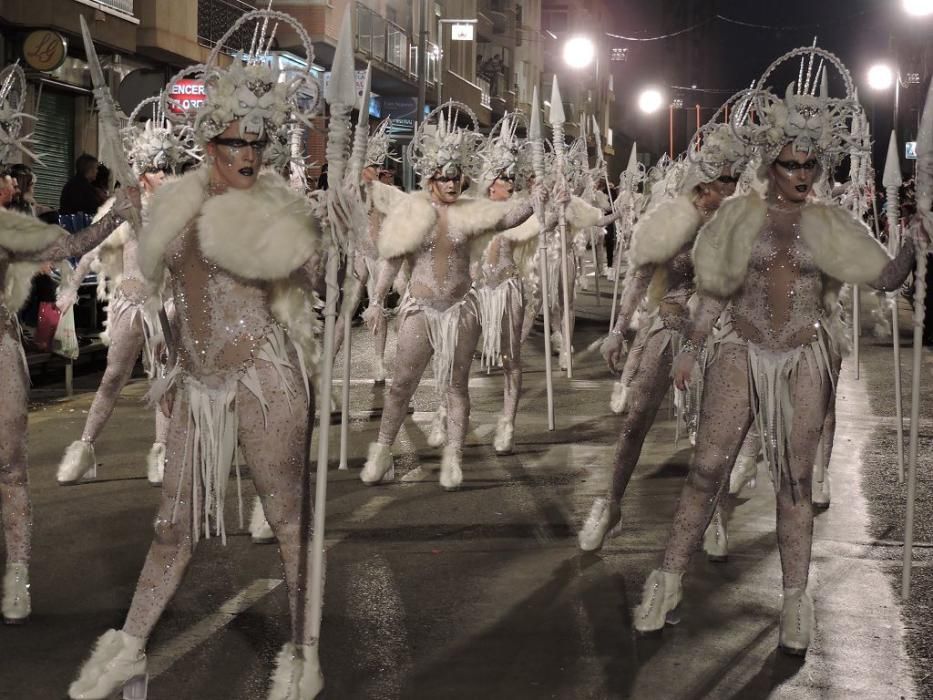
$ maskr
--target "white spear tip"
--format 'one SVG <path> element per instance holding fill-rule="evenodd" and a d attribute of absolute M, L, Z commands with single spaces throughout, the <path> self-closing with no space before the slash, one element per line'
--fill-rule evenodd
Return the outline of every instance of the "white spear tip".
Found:
<path fill-rule="evenodd" d="M 350 11 L 348 9 L 344 14 L 343 20 L 332 66 L 330 82 L 325 93 L 325 100 L 331 104 L 354 105 L 358 102 L 355 85 L 355 64 L 353 52 L 353 43 Z"/>
<path fill-rule="evenodd" d="M 899 187 L 902 183 L 902 178 L 901 174 L 898 150 L 898 145 L 895 132 L 892 130 L 891 136 L 884 168 L 882 182 L 885 188 L 890 187 Z"/>
<path fill-rule="evenodd" d="M 558 83 L 558 77 L 554 75 L 553 80 L 549 114 L 549 121 L 552 125 L 565 123 L 566 119 Z"/>
<path fill-rule="evenodd" d="M 538 89 L 536 84 L 533 89 L 533 95 L 532 99 L 530 121 L 528 131 L 528 138 L 533 141 L 541 138 L 541 120 Z"/>

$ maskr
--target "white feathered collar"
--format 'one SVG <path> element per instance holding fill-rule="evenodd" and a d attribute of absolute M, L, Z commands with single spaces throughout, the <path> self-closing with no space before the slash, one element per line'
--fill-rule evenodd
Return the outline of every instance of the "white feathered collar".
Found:
<path fill-rule="evenodd" d="M 430 234 L 437 221 L 437 215 L 429 193 L 422 191 L 406 195 L 386 216 L 378 241 L 378 247 L 381 258 L 390 258 L 411 254 L 419 249 L 424 241 Z M 448 223 L 449 229 L 471 237 L 490 230 L 517 204 L 512 201 L 494 202 L 487 199 L 475 199 L 462 197 L 453 204 L 447 206 Z"/>
<path fill-rule="evenodd" d="M 231 189 L 220 195 L 208 197 L 209 169 L 201 167 L 170 183 L 163 185 L 153 196 L 149 210 L 149 221 L 140 234 L 139 261 L 142 272 L 152 282 L 161 283 L 164 254 L 169 244 L 196 218 L 200 248 L 205 257 L 233 274 L 248 279 L 279 280 L 287 277 L 307 261 L 318 249 L 320 231 L 306 198 L 290 189 L 283 179 L 272 173 L 262 173 L 249 190 Z"/>
<path fill-rule="evenodd" d="M 47 224 L 35 217 L 0 207 L 0 246 L 14 255 L 18 253 L 34 253 L 48 247 L 65 233 L 63 229 L 56 225 Z"/>
<path fill-rule="evenodd" d="M 767 204 L 756 192 L 731 198 L 723 203 L 711 221 L 703 227 L 697 237 L 693 253 L 697 285 L 700 290 L 722 298 L 733 295 L 744 283 L 753 246 L 766 222 Z M 825 275 L 839 282 L 854 284 L 870 283 L 878 279 L 890 259 L 883 246 L 872 237 L 868 227 L 843 208 L 836 205 L 813 202 L 803 206 L 800 219 L 800 236 L 812 254 L 814 262 Z"/>
<path fill-rule="evenodd" d="M 651 209 L 639 222 L 634 229 L 628 256 L 630 264 L 636 267 L 667 262 L 695 238 L 703 221 L 699 211 L 686 194 L 664 201 Z"/>

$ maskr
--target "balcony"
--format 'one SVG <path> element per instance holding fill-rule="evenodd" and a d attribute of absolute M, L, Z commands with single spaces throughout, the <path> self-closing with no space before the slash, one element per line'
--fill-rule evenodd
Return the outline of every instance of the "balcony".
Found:
<path fill-rule="evenodd" d="M 134 0 L 75 0 L 79 3 L 100 10 L 105 13 L 110 14 L 115 14 L 126 19 L 134 18 Z"/>
<path fill-rule="evenodd" d="M 200 45 L 206 47 L 213 47 L 239 18 L 248 12 L 255 10 L 255 6 L 241 0 L 197 0 L 197 38 Z M 248 50 L 253 36 L 254 27 L 253 23 L 246 23 L 227 43 L 228 48 Z"/>
<path fill-rule="evenodd" d="M 358 2 L 356 6 L 356 40 L 357 50 L 371 59 L 384 64 L 402 73 L 412 75 L 416 70 L 417 64 L 411 60 L 416 54 L 407 34 L 403 28 Z"/>

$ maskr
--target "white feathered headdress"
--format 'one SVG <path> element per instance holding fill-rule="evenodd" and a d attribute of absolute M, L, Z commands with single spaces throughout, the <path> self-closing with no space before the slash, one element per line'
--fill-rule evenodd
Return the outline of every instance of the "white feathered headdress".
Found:
<path fill-rule="evenodd" d="M 365 164 L 367 166 L 371 165 L 382 166 L 389 160 L 398 161 L 391 153 L 392 136 L 391 135 L 391 118 L 387 118 L 376 126 L 368 138 L 366 151 Z"/>
<path fill-rule="evenodd" d="M 18 63 L 6 67 L 0 73 L 0 163 L 8 161 L 9 156 L 14 148 L 34 159 L 39 160 L 36 156 L 27 149 L 25 144 L 29 141 L 28 137 L 19 137 L 23 119 L 36 119 L 33 115 L 24 112 L 26 96 L 26 82 L 24 74 Z"/>
<path fill-rule="evenodd" d="M 126 145 L 127 157 L 134 172 L 138 176 L 150 171 L 174 171 L 179 164 L 189 159 L 201 160 L 196 148 L 187 144 L 183 135 L 186 131 L 185 127 L 177 127 L 167 120 L 162 109 L 163 99 L 160 95 L 145 99 L 134 109 L 129 118 L 129 124 L 123 132 Z M 137 121 L 143 109 L 150 106 L 154 111 L 153 116 L 141 127 Z"/>
<path fill-rule="evenodd" d="M 428 114 L 422 123 L 417 126 L 411 141 L 407 148 L 408 159 L 415 171 L 425 180 L 429 179 L 437 172 L 445 173 L 457 170 L 474 178 L 478 175 L 481 165 L 479 154 L 483 141 L 476 116 L 467 105 L 453 101 L 448 101 Z M 462 128 L 456 125 L 461 111 L 471 122 L 470 128 Z"/>
<path fill-rule="evenodd" d="M 310 120 L 320 101 L 320 88 L 311 68 L 314 58 L 312 41 L 299 21 L 287 14 L 271 10 L 256 10 L 242 15 L 218 41 L 205 63 L 189 67 L 173 77 L 166 92 L 166 103 L 175 109 L 165 109 L 170 118 L 173 111 L 182 113 L 181 118 L 190 124 L 199 142 L 203 144 L 218 136 L 232 123 L 238 121 L 241 135 L 251 133 L 271 139 L 291 121 L 299 121 L 310 127 Z M 296 32 L 305 50 L 307 65 L 303 67 L 285 63 L 269 51 L 279 23 L 287 24 Z M 205 100 L 198 106 L 185 111 L 181 104 L 171 99 L 172 87 L 182 78 L 195 78 L 205 81 Z M 227 44 L 236 35 L 251 23 L 255 24 L 249 52 L 238 51 L 228 68 L 218 62 L 220 51 L 231 51 Z M 270 33 L 268 27 L 270 21 L 275 23 Z"/>

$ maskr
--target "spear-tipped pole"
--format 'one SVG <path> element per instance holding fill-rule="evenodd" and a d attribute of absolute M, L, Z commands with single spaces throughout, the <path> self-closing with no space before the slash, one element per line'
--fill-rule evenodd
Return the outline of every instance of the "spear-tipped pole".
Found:
<path fill-rule="evenodd" d="M 554 401 L 552 357 L 551 352 L 551 332 L 547 235 L 545 228 L 546 214 L 545 208 L 539 206 L 536 214 L 540 223 L 538 259 L 544 326 L 544 344 L 545 370 L 547 405 L 548 429 L 552 431 L 556 428 Z M 544 166 L 544 146 L 541 123 L 538 88 L 535 84 L 533 91 L 532 106 L 528 134 L 532 149 L 532 162 L 536 182 L 539 187 L 543 185 L 545 177 Z"/>
<path fill-rule="evenodd" d="M 365 159 L 369 133 L 368 107 L 370 95 L 371 65 L 368 65 L 359 108 L 359 115 L 354 135 L 353 146 L 344 184 L 344 189 L 351 194 L 352 199 L 362 204 L 359 182 Z M 340 446 L 340 459 L 338 469 L 348 470 L 349 411 L 351 368 L 351 323 L 354 309 L 347 307 L 343 309 L 344 324 L 342 329 L 344 356 L 343 361 Z M 354 228 L 363 228 L 364 230 L 350 231 L 347 240 L 347 267 L 342 298 L 342 304 L 346 305 L 352 302 L 355 295 L 353 291 L 355 286 L 360 284 L 354 273 L 355 235 L 367 235 L 368 217 L 353 217 L 352 222 Z"/>
<path fill-rule="evenodd" d="M 921 231 L 916 242 L 916 254 L 913 355 L 910 438 L 907 478 L 907 503 L 905 521 L 905 534 L 902 585 L 902 595 L 905 600 L 909 598 L 911 577 L 914 513 L 915 509 L 920 397 L 920 381 L 925 307 L 927 259 L 928 249 L 926 238 Z M 931 81 L 922 115 L 917 137 L 917 181 L 916 190 L 918 226 L 925 226 L 927 235 L 933 234 L 933 213 L 930 208 L 933 197 L 933 81 Z"/>
<path fill-rule="evenodd" d="M 902 182 L 896 135 L 892 129 L 882 182 L 885 188 L 887 204 L 886 215 L 888 226 L 888 250 L 892 255 L 896 255 L 900 247 L 899 214 L 899 188 Z M 898 483 L 904 483 L 904 447 L 902 391 L 901 387 L 902 377 L 900 359 L 900 337 L 898 311 L 900 291 L 894 291 L 891 295 L 891 309 L 894 367 L 895 398 L 896 408 Z"/>
<path fill-rule="evenodd" d="M 336 200 L 341 194 L 349 141 L 349 115 L 356 98 L 353 50 L 350 28 L 350 14 L 348 10 L 344 16 L 342 28 L 332 67 L 331 79 L 324 96 L 330 108 L 330 118 L 326 151 L 330 180 L 334 184 L 328 191 L 328 215 L 326 223 L 330 237 L 325 279 L 327 291 L 325 305 L 325 327 L 320 370 L 319 395 L 319 425 L 316 491 L 315 501 L 310 592 L 312 634 L 319 639 L 323 585 L 324 526 L 325 521 L 332 385 L 333 355 L 337 301 L 340 289 L 337 281 L 340 257 L 346 234 L 342 227 Z"/>
<path fill-rule="evenodd" d="M 598 249 L 598 236 L 595 228 L 591 228 L 591 234 L 595 275 L 595 283 L 596 303 L 598 307 L 601 303 L 600 282 L 600 271 Z M 606 165 L 602 148 L 601 134 L 599 125 L 594 114 L 592 118 L 592 125 L 596 149 L 596 163 L 601 175 L 606 171 Z M 597 190 L 596 183 L 594 183 L 594 203 L 596 202 L 596 198 L 595 194 Z M 607 186 L 607 197 L 609 191 Z"/>
<path fill-rule="evenodd" d="M 559 205 L 558 220 L 560 243 L 563 308 L 562 320 L 563 340 L 562 346 L 567 378 L 572 380 L 571 325 L 571 316 L 572 310 L 570 298 L 569 269 L 566 222 L 566 205 Z M 566 150 L 564 140 L 565 115 L 556 74 L 553 79 L 549 118 L 552 129 L 552 136 L 555 158 L 556 181 L 560 183 L 566 178 Z"/>
<path fill-rule="evenodd" d="M 620 274 L 625 228 L 630 227 L 632 222 L 628 220 L 620 226 L 617 220 L 615 225 L 617 232 L 613 260 L 613 277 L 614 275 L 612 306 L 610 320 L 610 330 L 614 328 L 621 275 Z M 621 183 L 620 194 L 633 210 L 634 186 L 635 177 L 637 173 L 637 144 L 633 142 L 627 167 Z"/>
<path fill-rule="evenodd" d="M 855 146 L 850 154 L 850 185 L 852 198 L 850 204 L 854 215 L 860 220 L 864 219 L 862 179 L 862 157 L 858 150 L 861 137 L 861 115 L 856 115 L 852 122 L 850 133 Z M 852 288 L 853 320 L 852 324 L 853 342 L 853 356 L 856 379 L 860 379 L 860 334 L 861 329 L 860 316 L 860 287 L 856 283 Z"/>

